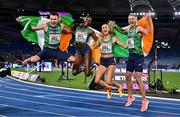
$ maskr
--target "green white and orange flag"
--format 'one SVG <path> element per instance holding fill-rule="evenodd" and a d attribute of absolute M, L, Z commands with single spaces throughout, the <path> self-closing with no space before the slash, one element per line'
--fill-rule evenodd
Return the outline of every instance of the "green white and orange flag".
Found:
<path fill-rule="evenodd" d="M 24 28 L 21 32 L 24 38 L 31 42 L 37 43 L 41 48 L 42 49 L 43 49 L 44 41 L 44 31 L 35 31 L 31 29 L 31 26 L 35 26 L 49 22 L 49 19 L 38 16 L 21 16 L 21 19 L 20 24 L 25 27 Z M 143 35 L 142 43 L 142 47 L 144 55 L 145 56 L 147 56 L 149 53 L 152 47 L 154 35 L 154 29 L 152 19 L 150 21 L 150 30 L 148 35 Z M 88 43 L 92 50 L 92 56 L 93 60 L 97 63 L 100 63 L 100 59 L 101 55 L 100 48 L 96 42 L 90 37 L 89 41 Z M 120 46 L 116 45 L 113 48 L 113 56 L 116 57 L 127 57 L 129 56 L 128 49 L 125 49 Z M 72 34 L 62 34 L 61 39 L 60 46 L 60 50 L 65 51 L 69 45 L 69 41 L 71 40 L 72 36 Z M 61 16 L 61 19 L 62 23 L 69 27 L 71 27 L 72 26 L 74 21 L 71 17 L 67 16 Z M 122 33 L 117 31 L 115 31 L 115 35 L 121 42 L 126 43 L 127 38 L 128 38 L 127 34 Z M 141 27 L 146 28 L 147 24 L 146 19 L 147 18 L 143 17 L 138 21 L 138 25 L 143 26 Z M 91 29 L 95 31 L 96 35 L 100 37 L 101 35 L 101 33 L 97 30 L 93 28 L 90 27 Z"/>
<path fill-rule="evenodd" d="M 142 48 L 144 56 L 147 56 L 149 53 L 152 47 L 153 42 L 154 38 L 154 29 L 152 20 L 151 18 L 149 23 L 150 29 L 148 35 L 145 35 L 144 33 L 142 40 Z M 92 42 L 90 43 L 89 44 L 92 49 L 92 58 L 96 63 L 100 63 L 100 59 L 101 55 L 100 47 L 96 47 L 95 45 L 97 45 L 96 42 L 94 42 L 93 40 L 89 42 Z M 116 57 L 120 57 L 127 58 L 129 55 L 128 49 L 126 49 L 116 44 L 113 48 L 113 56 Z M 115 35 L 121 42 L 126 44 L 127 38 L 128 40 L 128 35 L 124 33 L 118 32 L 116 29 L 115 31 Z M 146 28 L 148 24 L 147 23 L 149 22 L 147 22 L 145 17 L 143 17 L 139 20 L 138 21 L 138 25 L 144 28 Z M 101 36 L 100 32 L 92 28 L 95 31 L 96 35 Z"/>
<path fill-rule="evenodd" d="M 39 25 L 44 24 L 50 21 L 49 19 L 43 17 L 37 16 L 20 16 L 21 21 L 20 19 L 19 23 L 23 26 L 24 26 L 24 28 L 21 32 L 21 33 L 24 38 L 25 39 L 29 41 L 30 42 L 31 42 L 35 43 L 39 45 L 41 49 L 43 49 L 44 41 L 44 31 L 42 30 L 37 30 L 35 31 L 31 29 L 31 26 L 35 26 Z M 74 19 L 70 18 L 72 17 L 66 16 L 61 16 L 61 22 L 67 26 L 70 27 L 73 25 Z M 64 35 L 67 37 L 71 37 L 73 36 L 68 36 Z M 64 42 L 67 42 L 63 40 L 61 40 Z M 65 39 L 64 37 L 61 38 Z"/>

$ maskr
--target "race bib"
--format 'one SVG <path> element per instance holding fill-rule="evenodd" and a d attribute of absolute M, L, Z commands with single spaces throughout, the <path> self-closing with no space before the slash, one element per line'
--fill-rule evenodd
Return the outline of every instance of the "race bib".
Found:
<path fill-rule="evenodd" d="M 76 31 L 75 40 L 77 42 L 82 43 L 86 43 L 86 40 L 88 36 L 85 32 L 79 31 L 77 33 Z"/>
<path fill-rule="evenodd" d="M 107 54 L 112 53 L 112 46 L 111 46 L 107 43 L 105 43 L 101 45 L 101 53 Z"/>
<path fill-rule="evenodd" d="M 49 37 L 49 44 L 58 44 L 60 41 L 60 35 L 58 34 L 50 34 Z"/>
<path fill-rule="evenodd" d="M 134 48 L 134 38 L 129 38 L 128 41 L 128 48 L 130 49 Z"/>

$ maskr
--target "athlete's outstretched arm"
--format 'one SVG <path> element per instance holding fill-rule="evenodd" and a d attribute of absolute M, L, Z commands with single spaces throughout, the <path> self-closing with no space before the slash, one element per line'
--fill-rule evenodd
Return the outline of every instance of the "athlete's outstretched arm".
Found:
<path fill-rule="evenodd" d="M 34 30 L 47 30 L 47 26 L 48 28 L 47 24 L 42 24 L 38 26 L 31 26 L 31 29 Z"/>
<path fill-rule="evenodd" d="M 116 43 L 124 48 L 127 48 L 128 46 L 120 41 L 119 40 L 117 37 L 113 37 L 113 42 L 117 42 Z"/>
<path fill-rule="evenodd" d="M 94 31 L 92 30 L 90 30 L 90 34 L 95 41 L 99 40 L 98 39 L 98 38 Z"/>
<path fill-rule="evenodd" d="M 115 21 L 109 21 L 108 23 L 112 32 L 113 31 L 115 30 L 121 33 L 127 33 L 127 31 L 125 27 L 123 28 L 118 26 Z"/>

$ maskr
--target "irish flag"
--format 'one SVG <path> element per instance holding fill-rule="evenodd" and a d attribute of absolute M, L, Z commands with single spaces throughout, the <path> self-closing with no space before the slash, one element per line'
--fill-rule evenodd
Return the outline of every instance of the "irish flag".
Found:
<path fill-rule="evenodd" d="M 27 40 L 30 42 L 36 43 L 41 47 L 39 48 L 43 49 L 44 41 L 44 32 L 43 30 L 39 30 L 35 31 L 31 29 L 31 26 L 35 26 L 39 25 L 44 24 L 50 21 L 49 19 L 43 17 L 37 16 L 20 16 L 20 20 L 21 19 L 19 23 L 25 28 L 21 31 L 22 36 Z M 67 16 L 61 16 L 61 22 L 67 26 L 70 27 L 72 26 L 74 21 L 71 17 Z M 71 36 L 63 35 L 67 37 L 66 38 L 69 37 L 73 37 Z M 67 39 L 66 41 L 62 40 L 62 41 L 67 42 Z M 64 40 L 64 37 L 62 37 L 63 38 Z"/>
<path fill-rule="evenodd" d="M 149 35 L 143 35 L 142 42 L 142 48 L 144 56 L 147 56 L 149 53 L 152 47 L 154 36 L 154 29 L 152 19 L 150 21 L 150 30 L 148 34 Z M 97 43 L 95 42 L 91 39 L 90 43 L 89 44 L 92 50 L 92 58 L 96 63 L 100 63 L 100 59 L 101 55 L 100 47 L 97 47 Z M 116 44 L 113 48 L 113 56 L 116 57 L 125 57 L 125 58 L 129 56 L 129 54 L 128 49 L 126 49 Z M 126 34 L 119 32 L 116 30 L 115 33 L 115 35 L 121 42 L 126 44 L 126 41 L 128 38 L 127 34 Z M 141 27 L 146 28 L 148 24 L 147 23 L 149 22 L 147 22 L 145 17 L 143 17 L 139 20 L 138 21 L 138 25 L 143 26 Z M 100 32 L 92 28 L 92 30 L 94 30 L 97 36 L 98 34 L 99 38 L 101 36 Z"/>
<path fill-rule="evenodd" d="M 31 28 L 31 26 L 35 26 L 49 22 L 49 19 L 41 17 L 35 16 L 21 16 L 21 19 L 20 24 L 25 27 L 24 28 L 21 32 L 24 38 L 31 42 L 37 43 L 41 48 L 42 49 L 43 49 L 44 41 L 44 31 L 41 30 L 37 31 L 33 31 Z M 150 31 L 148 35 L 143 35 L 142 43 L 142 47 L 144 54 L 144 56 L 147 56 L 149 53 L 151 49 L 153 41 L 154 32 L 153 23 L 151 19 L 150 26 Z M 101 55 L 100 49 L 97 42 L 95 42 L 91 36 L 88 43 L 91 48 L 92 52 L 92 56 L 93 60 L 97 63 L 100 63 L 100 59 Z M 60 50 L 64 51 L 67 50 L 70 41 L 72 37 L 72 34 L 62 34 L 60 44 Z M 113 56 L 116 57 L 128 57 L 129 55 L 128 50 L 123 48 L 118 45 L 114 45 L 116 46 L 113 49 Z M 61 19 L 62 23 L 69 27 L 71 27 L 72 26 L 74 21 L 71 17 L 67 16 L 61 16 Z M 123 34 L 117 31 L 115 31 L 115 34 L 121 42 L 126 43 L 127 38 L 127 34 Z M 138 24 L 144 28 L 146 28 L 147 24 L 145 17 L 142 17 L 138 22 Z M 94 30 L 97 36 L 101 37 L 101 33 L 97 30 L 94 29 L 90 27 L 93 31 Z M 101 39 L 100 37 L 99 39 Z"/>

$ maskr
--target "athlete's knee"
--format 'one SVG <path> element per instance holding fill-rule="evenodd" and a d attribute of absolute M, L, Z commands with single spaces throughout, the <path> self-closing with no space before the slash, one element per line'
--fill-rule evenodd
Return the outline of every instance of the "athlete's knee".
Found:
<path fill-rule="evenodd" d="M 30 58 L 30 62 L 33 63 L 38 62 L 40 59 L 40 57 L 36 55 L 31 57 Z"/>
<path fill-rule="evenodd" d="M 132 74 L 132 73 L 127 72 L 126 75 L 126 81 L 127 81 L 131 80 Z"/>
<path fill-rule="evenodd" d="M 29 62 L 33 63 L 37 62 L 36 59 L 31 58 Z"/>
<path fill-rule="evenodd" d="M 75 57 L 74 56 L 70 56 L 67 60 L 69 62 L 75 62 Z"/>
<path fill-rule="evenodd" d="M 131 77 L 126 77 L 126 82 L 131 82 Z"/>

